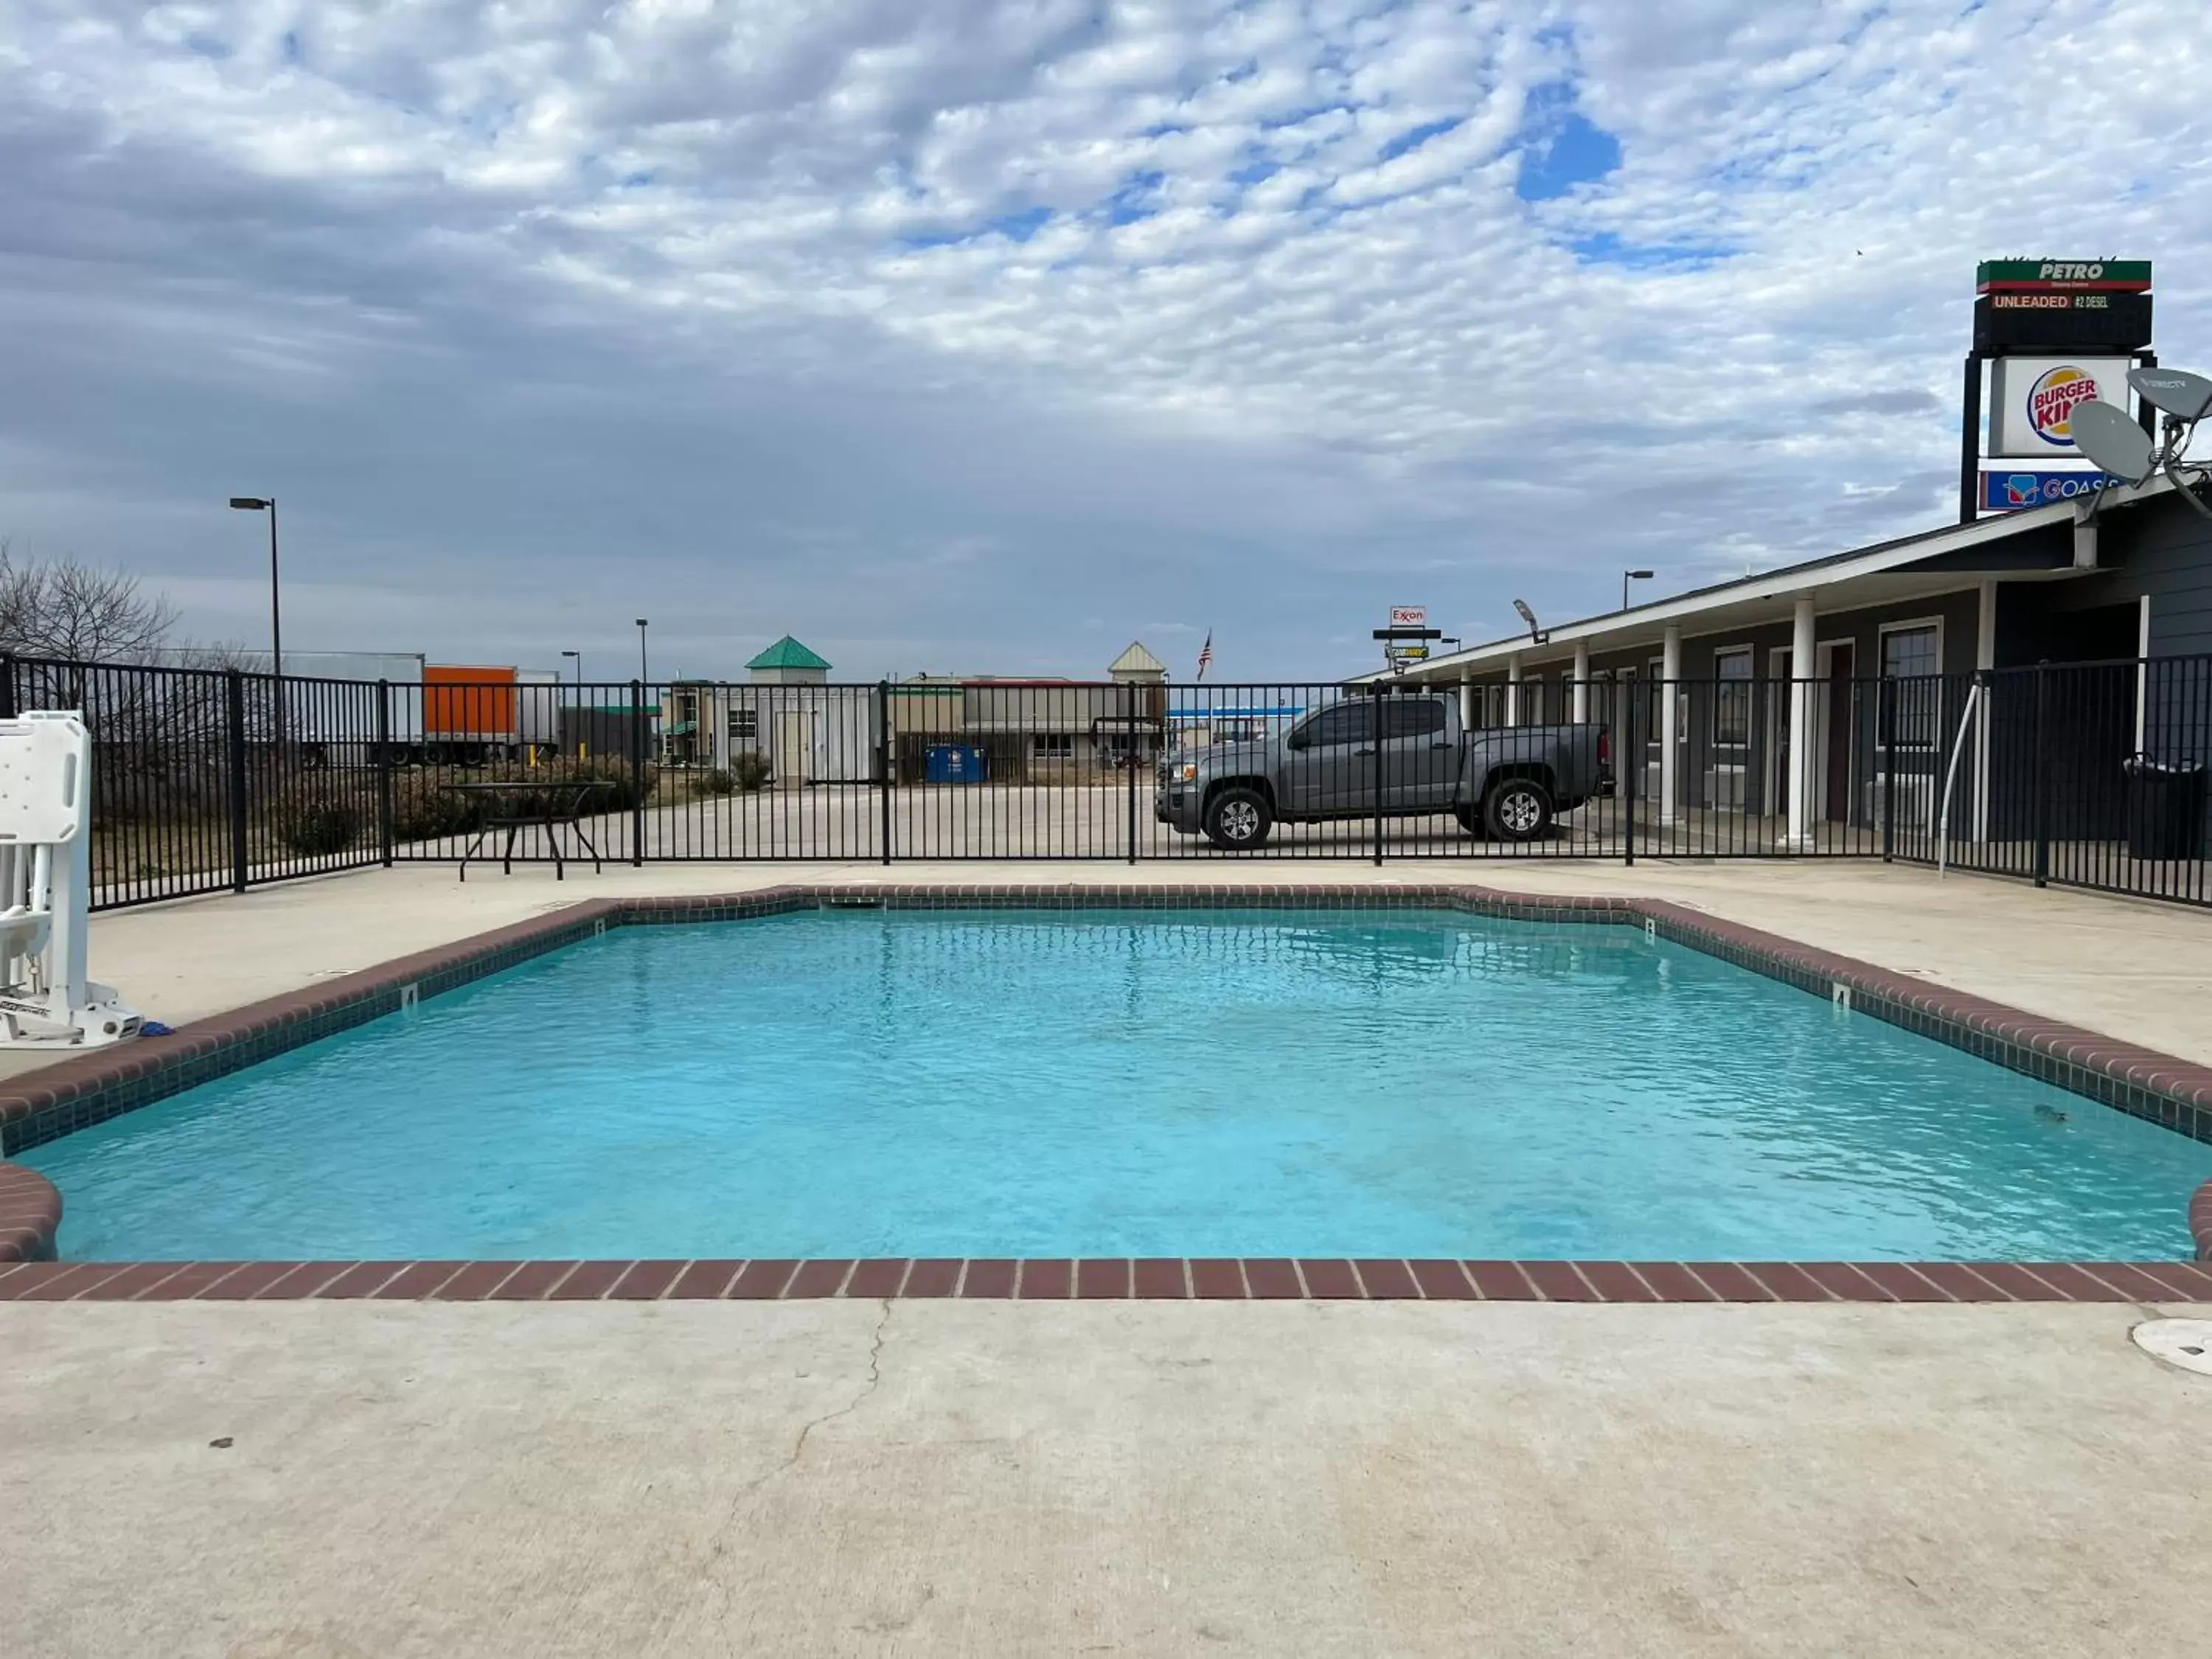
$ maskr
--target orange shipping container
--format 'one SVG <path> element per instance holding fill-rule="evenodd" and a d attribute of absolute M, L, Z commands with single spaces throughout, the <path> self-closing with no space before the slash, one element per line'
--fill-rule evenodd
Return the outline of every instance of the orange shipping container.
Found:
<path fill-rule="evenodd" d="M 517 731 L 516 670 L 513 667 L 425 665 L 423 672 L 423 711 L 425 736 L 512 738 Z"/>

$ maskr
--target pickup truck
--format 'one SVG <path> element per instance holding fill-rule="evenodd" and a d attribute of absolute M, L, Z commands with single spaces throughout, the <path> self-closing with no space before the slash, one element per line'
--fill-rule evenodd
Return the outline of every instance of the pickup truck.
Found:
<path fill-rule="evenodd" d="M 1252 850 L 1263 845 L 1275 823 L 1374 817 L 1408 817 L 1451 812 L 1468 833 L 1520 842 L 1547 836 L 1558 814 L 1572 811 L 1611 786 L 1609 744 L 1604 727 L 1589 723 L 1467 730 L 1462 726 L 1456 695 L 1352 696 L 1318 710 L 1283 732 L 1258 741 L 1224 743 L 1170 756 L 1161 763 L 1154 817 L 1182 834 L 1200 834 L 1224 850 Z"/>

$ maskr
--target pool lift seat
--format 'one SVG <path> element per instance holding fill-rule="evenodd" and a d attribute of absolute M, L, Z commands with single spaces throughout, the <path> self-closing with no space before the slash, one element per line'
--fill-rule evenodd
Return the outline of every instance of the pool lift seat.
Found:
<path fill-rule="evenodd" d="M 114 991 L 86 977 L 88 923 L 90 738 L 74 712 L 33 711 L 0 722 L 0 1048 L 90 1048 L 125 1041 L 140 1035 L 144 1018 L 122 1004 Z"/>

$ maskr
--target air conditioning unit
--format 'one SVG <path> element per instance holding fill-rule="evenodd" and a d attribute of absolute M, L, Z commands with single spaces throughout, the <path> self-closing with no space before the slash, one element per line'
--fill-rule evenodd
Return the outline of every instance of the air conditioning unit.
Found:
<path fill-rule="evenodd" d="M 1705 774 L 1705 802 L 1711 809 L 1724 811 L 1740 811 L 1745 804 L 1747 769 L 1742 764 L 1708 766 Z"/>
<path fill-rule="evenodd" d="M 1930 774 L 1918 772 L 1899 775 L 1883 771 L 1875 776 L 1871 803 L 1874 824 L 1893 823 L 1898 832 L 1924 836 L 1932 830 L 1936 814 L 1936 780 Z"/>

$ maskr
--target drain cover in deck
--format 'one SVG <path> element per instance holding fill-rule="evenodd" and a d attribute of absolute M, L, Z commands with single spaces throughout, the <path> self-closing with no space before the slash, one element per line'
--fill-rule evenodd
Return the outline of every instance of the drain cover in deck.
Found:
<path fill-rule="evenodd" d="M 2151 1356 L 2192 1372 L 2212 1376 L 2212 1321 L 2172 1318 L 2149 1321 L 2134 1327 L 2131 1335 L 2136 1345 Z"/>

